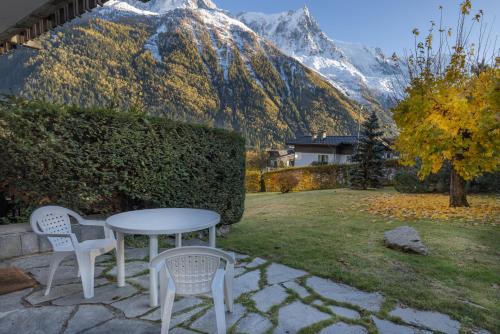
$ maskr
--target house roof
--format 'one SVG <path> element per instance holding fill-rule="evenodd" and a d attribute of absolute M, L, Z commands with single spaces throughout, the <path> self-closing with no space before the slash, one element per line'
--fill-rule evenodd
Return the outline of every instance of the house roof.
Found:
<path fill-rule="evenodd" d="M 32 40 L 44 33 L 75 18 L 99 5 L 109 0 L 0 0 L 0 54 L 5 53 L 17 45 L 24 44 L 29 45 Z"/>
<path fill-rule="evenodd" d="M 308 145 L 331 146 L 337 146 L 342 144 L 353 145 L 357 144 L 358 141 L 357 136 L 326 136 L 325 138 L 321 138 L 321 136 L 314 138 L 310 136 L 304 136 L 293 139 L 286 142 L 287 145 L 291 145 L 295 146 L 300 145 Z"/>

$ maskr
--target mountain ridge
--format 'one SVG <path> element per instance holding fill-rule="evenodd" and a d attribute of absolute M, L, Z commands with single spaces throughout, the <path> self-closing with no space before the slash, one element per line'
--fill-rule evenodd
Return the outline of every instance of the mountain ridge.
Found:
<path fill-rule="evenodd" d="M 168 117 L 173 119 L 207 124 L 217 127 L 229 128 L 244 133 L 249 145 L 264 146 L 283 144 L 286 139 L 323 128 L 334 134 L 350 134 L 356 131 L 357 120 L 360 116 L 358 104 L 343 95 L 316 73 L 282 52 L 266 39 L 262 38 L 241 22 L 203 1 L 202 7 L 191 8 L 193 4 L 200 6 L 200 1 L 176 1 L 174 7 L 172 1 L 158 0 L 145 5 L 132 1 L 117 1 L 111 0 L 110 4 L 71 23 L 42 38 L 43 51 L 17 50 L 15 55 L 0 57 L 0 75 L 6 79 L 0 83 L 0 91 L 13 88 L 14 92 L 29 98 L 42 98 L 61 103 L 74 103 L 85 106 L 111 106 L 122 109 L 136 108 L 148 110 L 152 114 Z M 158 12 L 150 11 L 154 6 L 160 8 Z"/>

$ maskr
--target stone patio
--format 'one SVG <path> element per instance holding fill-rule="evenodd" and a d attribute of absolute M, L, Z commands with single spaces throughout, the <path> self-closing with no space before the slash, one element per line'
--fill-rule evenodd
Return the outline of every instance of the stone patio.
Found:
<path fill-rule="evenodd" d="M 334 334 L 420 334 L 435 333 L 458 334 L 461 326 L 459 322 L 444 314 L 407 308 L 400 304 L 390 308 L 390 312 L 383 312 L 390 304 L 381 293 L 361 291 L 353 287 L 310 275 L 306 272 L 262 259 L 236 253 L 237 261 L 234 287 L 235 303 L 234 312 L 226 316 L 229 332 L 254 334 L 265 333 L 296 333 L 304 329 L 309 333 Z M 35 255 L 8 260 L 0 264 L 20 267 L 32 275 L 41 284 L 33 289 L 28 289 L 0 296 L 0 333 L 38 333 L 42 334 L 62 333 L 66 334 L 81 333 L 160 333 L 160 308 L 150 308 L 148 302 L 147 249 L 127 249 L 127 286 L 119 289 L 113 281 L 116 271 L 114 257 L 107 255 L 99 257 L 96 265 L 95 298 L 84 300 L 74 259 L 66 260 L 58 270 L 49 296 L 43 296 L 50 254 Z M 210 296 L 197 296 L 177 299 L 175 303 L 170 332 L 174 334 L 216 333 L 215 317 Z M 471 333 L 489 334 L 488 331 L 477 329 Z"/>

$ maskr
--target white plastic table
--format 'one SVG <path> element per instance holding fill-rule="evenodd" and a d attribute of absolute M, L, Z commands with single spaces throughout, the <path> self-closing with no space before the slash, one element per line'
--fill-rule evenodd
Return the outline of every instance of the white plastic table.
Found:
<path fill-rule="evenodd" d="M 182 247 L 182 233 L 186 233 L 205 229 L 209 228 L 209 247 L 215 247 L 216 231 L 216 226 L 220 221 L 220 215 L 212 211 L 200 209 L 176 208 L 162 208 L 160 209 L 151 209 L 132 211 L 122 213 L 114 215 L 106 219 L 106 226 L 116 232 L 117 238 L 117 283 L 119 287 L 125 286 L 125 263 L 124 234 L 131 234 L 146 235 L 150 237 L 149 256 L 150 260 L 154 258 L 158 253 L 158 235 L 171 235 L 175 234 L 175 247 Z M 158 275 L 154 269 L 150 269 L 150 306 L 154 307 L 158 306 Z"/>

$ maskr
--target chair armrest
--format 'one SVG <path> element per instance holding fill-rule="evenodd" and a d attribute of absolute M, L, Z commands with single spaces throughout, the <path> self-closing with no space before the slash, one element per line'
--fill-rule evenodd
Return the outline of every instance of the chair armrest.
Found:
<path fill-rule="evenodd" d="M 84 219 L 77 221 L 80 223 L 78 224 L 89 226 L 105 226 L 105 221 L 103 220 L 91 220 Z"/>

